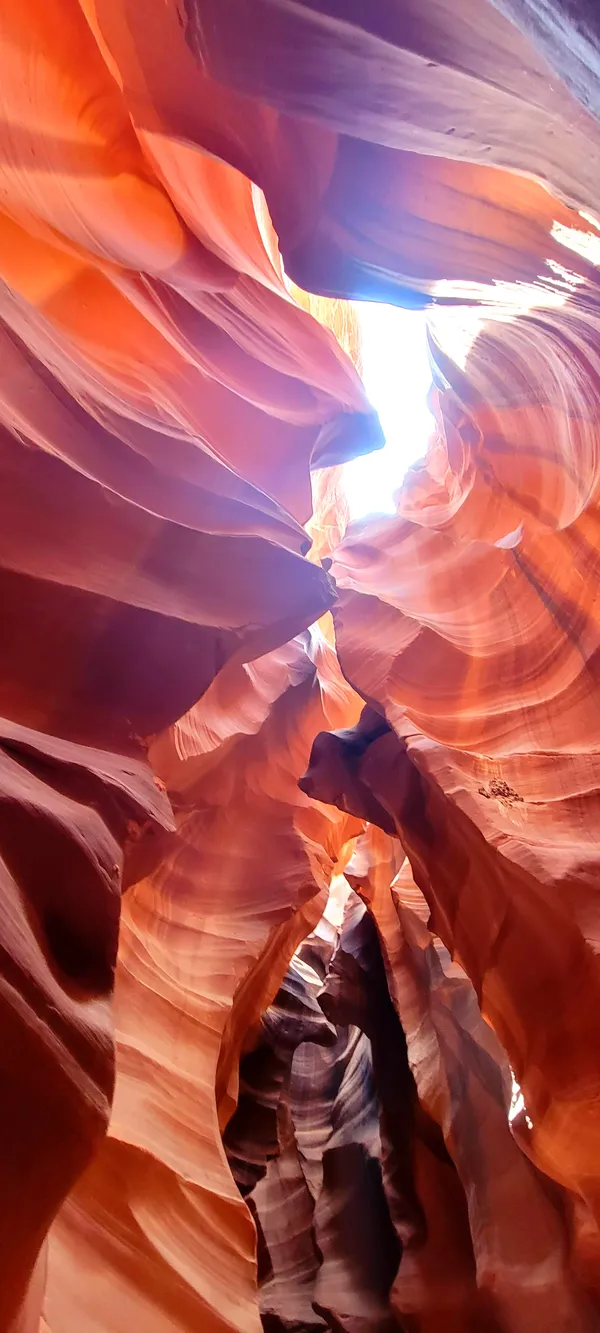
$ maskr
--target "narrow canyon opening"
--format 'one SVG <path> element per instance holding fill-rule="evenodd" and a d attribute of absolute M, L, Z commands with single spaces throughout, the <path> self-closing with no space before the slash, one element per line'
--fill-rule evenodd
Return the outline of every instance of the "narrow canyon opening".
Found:
<path fill-rule="evenodd" d="M 355 303 L 360 339 L 360 369 L 367 397 L 379 415 L 385 442 L 381 450 L 346 463 L 344 467 L 344 485 L 351 522 L 377 514 L 393 514 L 396 508 L 395 499 L 408 467 L 425 457 L 435 422 L 427 404 L 431 383 L 425 312 L 408 310 L 399 307 L 366 303 Z"/>

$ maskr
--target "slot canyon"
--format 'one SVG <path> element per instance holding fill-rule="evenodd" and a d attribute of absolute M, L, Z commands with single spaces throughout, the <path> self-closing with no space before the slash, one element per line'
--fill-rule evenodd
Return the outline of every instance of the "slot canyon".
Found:
<path fill-rule="evenodd" d="M 600 6 L 590 0 L 0 0 L 0 1333 L 600 1333 L 600 518 Z M 363 381 L 362 304 L 401 308 L 426 321 L 432 427 L 426 455 L 397 476 L 393 512 L 353 515 L 347 502 L 346 468 L 384 448 L 384 430 Z M 395 393 L 399 431 L 407 436 L 400 365 Z"/>

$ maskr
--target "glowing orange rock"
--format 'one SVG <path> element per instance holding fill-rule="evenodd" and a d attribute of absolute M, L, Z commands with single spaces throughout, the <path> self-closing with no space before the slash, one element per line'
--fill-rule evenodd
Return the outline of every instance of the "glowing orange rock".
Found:
<path fill-rule="evenodd" d="M 220 1134 L 235 1104 L 239 1056 L 245 1037 L 274 995 L 294 949 L 322 913 L 331 873 L 347 842 L 362 826 L 357 820 L 312 803 L 296 786 L 320 724 L 355 720 L 360 705 L 339 674 L 333 652 L 316 632 L 250 666 L 223 671 L 196 707 L 152 752 L 176 810 L 178 836 L 157 873 L 130 893 L 124 903 L 116 985 L 117 1085 L 109 1138 L 65 1206 L 52 1232 L 46 1310 L 51 1327 L 69 1326 L 75 1318 L 82 1333 L 101 1328 L 126 1333 L 133 1309 L 155 1330 L 196 1329 L 199 1318 L 207 1330 L 259 1329 L 253 1223 L 231 1177 Z M 79 1278 L 83 1267 L 88 1275 L 84 1291 Z"/>
<path fill-rule="evenodd" d="M 591 535 L 595 522 L 595 449 L 592 422 L 586 417 L 581 368 L 593 358 L 590 326 L 584 316 L 555 316 L 556 342 L 550 341 L 552 325 L 541 320 L 488 324 L 471 349 L 463 375 L 440 355 L 437 362 L 455 383 L 440 399 L 441 434 L 428 463 L 409 476 L 398 518 L 348 537 L 336 556 L 335 574 L 346 587 L 338 618 L 338 646 L 345 673 L 366 698 L 378 701 L 407 746 L 406 760 L 399 753 L 395 795 L 390 772 L 359 774 L 376 798 L 399 818 L 420 886 L 428 897 L 437 931 L 462 963 L 509 1055 L 533 1122 L 532 1141 L 539 1165 L 598 1209 L 594 1160 L 597 1131 L 594 1060 L 598 984 L 594 895 L 596 785 L 592 759 L 598 742 L 593 680 L 600 641 L 592 589 L 598 557 Z M 400 812 L 418 780 L 408 755 L 423 776 L 419 808 Z M 532 453 L 518 453 L 518 433 L 526 423 Z M 498 381 L 493 367 L 504 357 L 514 376 Z M 580 353 L 569 370 L 564 357 L 569 344 Z M 579 573 L 583 554 L 588 582 Z M 524 389 L 515 405 L 517 381 Z"/>
<path fill-rule="evenodd" d="M 0 1324 L 4 1329 L 37 1330 L 45 1284 L 46 1257 L 40 1250 L 57 1208 L 95 1152 L 107 1128 L 114 1082 L 114 1045 L 110 1009 L 116 960 L 121 886 L 140 866 L 140 835 L 171 826 L 169 807 L 146 764 L 51 738 L 2 720 L 0 727 L 0 870 L 2 885 L 2 947 L 0 960 L 2 1104 L 0 1110 L 2 1165 Z"/>
<path fill-rule="evenodd" d="M 574 1273 L 566 1234 L 571 1201 L 551 1191 L 512 1137 L 508 1120 L 512 1084 L 505 1054 L 478 1010 L 475 990 L 428 927 L 429 909 L 405 862 L 396 874 L 400 857 L 390 837 L 371 827 L 351 865 L 351 881 L 366 900 L 378 926 L 392 994 L 406 1033 L 408 1054 L 423 1110 L 441 1127 L 464 1194 L 465 1215 L 449 1177 L 444 1190 L 443 1163 L 429 1156 L 429 1176 L 435 1188 L 429 1193 L 425 1171 L 427 1140 L 417 1137 L 416 1179 L 429 1224 L 425 1244 L 411 1246 L 405 1253 L 394 1287 L 399 1312 L 412 1314 L 422 1328 L 445 1326 L 463 1328 L 472 1320 L 503 1329 L 592 1328 L 597 1317 Z"/>
<path fill-rule="evenodd" d="M 315 922 L 334 868 L 366 819 L 403 839 L 437 936 L 456 954 L 515 1069 L 533 1127 L 519 1126 L 525 1149 L 559 1186 L 560 1207 L 544 1203 L 538 1177 L 508 1141 L 500 1083 L 485 1128 L 485 1169 L 471 1155 L 455 1097 L 441 1093 L 435 1107 L 472 1212 L 467 1236 L 463 1201 L 442 1178 L 421 1144 L 417 1175 L 433 1221 L 428 1266 L 399 1269 L 397 1309 L 436 1322 L 449 1290 L 455 1318 L 479 1318 L 496 1274 L 493 1314 L 509 1333 L 549 1320 L 586 1327 L 583 1287 L 598 1295 L 599 1006 L 597 884 L 598 748 L 598 225 L 597 25 L 588 6 L 501 0 L 520 27 L 483 0 L 421 4 L 207 0 L 138 4 L 115 0 L 4 2 L 0 29 L 0 710 L 7 718 L 5 824 L 0 841 L 6 884 L 3 1073 L 23 1044 L 18 1080 L 8 1083 L 0 1151 L 8 1182 L 0 1210 L 4 1263 L 0 1313 L 10 1333 L 36 1333 L 46 1281 L 42 1241 L 57 1207 L 103 1133 L 112 1086 L 108 1008 L 116 939 L 121 848 L 131 843 L 133 889 L 124 907 L 117 985 L 118 1083 L 110 1136 L 67 1200 L 51 1236 L 44 1322 L 53 1333 L 259 1329 L 252 1221 L 231 1179 L 220 1135 L 235 1102 L 238 1061 L 300 938 Z M 440 428 L 426 464 L 408 477 L 396 519 L 344 533 L 337 465 L 382 441 L 356 372 L 334 337 L 291 297 L 289 278 L 323 297 L 371 296 L 418 306 L 484 297 L 494 305 L 460 371 L 434 328 L 435 405 Z M 550 1259 L 535 1311 L 510 1271 L 512 1237 L 485 1224 L 489 1164 L 498 1141 L 518 1199 L 536 1189 L 528 1269 L 539 1276 L 542 1232 Z M 433 1104 L 410 1021 L 414 1003 L 429 1037 L 447 977 L 435 944 L 412 922 L 396 988 L 423 1108 Z M 371 709 L 361 729 L 332 744 L 313 794 L 343 808 L 340 815 L 297 788 L 316 733 L 356 725 L 359 705 L 337 669 L 330 624 L 298 638 L 334 604 L 334 586 L 318 562 L 335 550 L 337 644 L 344 673 Z M 464 982 L 473 1028 L 458 1044 L 488 1070 L 474 1084 L 481 1115 L 491 1106 L 485 1032 Z M 169 810 L 138 754 L 145 738 L 176 810 L 176 841 L 162 844 Z M 163 865 L 151 873 L 139 827 L 156 819 Z M 385 898 L 391 940 L 405 907 Z M 561 1250 L 556 1219 L 564 1207 L 570 1237 Z M 425 953 L 434 979 L 425 989 L 416 976 Z M 29 1124 L 43 1097 L 48 1120 L 39 1131 Z M 312 519 L 309 470 L 318 470 Z"/>

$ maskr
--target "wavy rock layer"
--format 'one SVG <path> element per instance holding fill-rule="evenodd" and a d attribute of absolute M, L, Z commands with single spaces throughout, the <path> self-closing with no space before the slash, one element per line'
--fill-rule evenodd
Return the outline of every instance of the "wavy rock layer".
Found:
<path fill-rule="evenodd" d="M 419 924 L 419 901 L 427 901 L 432 926 L 471 973 L 482 1006 L 505 1045 L 522 1086 L 528 1113 L 518 1131 L 524 1150 L 567 1190 L 558 1192 L 529 1171 L 508 1132 L 506 1071 L 498 1067 L 498 1048 L 479 1017 L 468 983 L 461 1004 L 468 1033 L 476 1016 L 476 1040 L 461 1033 L 461 1074 L 455 1108 L 435 1074 L 436 1117 L 444 1132 L 467 1191 L 477 1282 L 477 1304 L 460 1308 L 465 1297 L 458 1292 L 458 1328 L 469 1311 L 496 1315 L 500 1328 L 547 1327 L 549 1290 L 558 1292 L 551 1317 L 564 1327 L 593 1328 L 597 1320 L 597 1271 L 598 1233 L 594 1210 L 593 1165 L 583 1179 L 574 1173 L 591 1144 L 561 1137 L 567 1115 L 575 1110 L 563 1091 L 573 1070 L 592 1064 L 585 1045 L 595 1015 L 580 1014 L 575 1033 L 574 1006 L 561 990 L 565 1011 L 540 1007 L 546 983 L 549 1006 L 551 998 L 550 965 L 545 983 L 545 949 L 549 947 L 550 927 L 540 905 L 541 891 L 532 874 L 505 866 L 502 851 L 485 840 L 452 792 L 431 777 L 431 770 L 411 759 L 414 751 L 389 728 L 383 735 L 379 723 L 368 741 L 369 711 L 361 729 L 317 739 L 304 785 L 316 795 L 330 795 L 335 781 L 340 803 L 359 814 L 362 791 L 368 792 L 371 818 L 377 801 L 404 842 L 424 898 L 408 884 L 408 905 L 417 908 L 417 923 L 399 913 L 408 942 L 405 946 L 384 892 L 390 886 L 389 853 L 376 852 L 375 897 L 369 885 L 367 893 L 391 958 L 403 948 L 404 958 L 390 984 L 406 1026 L 410 1058 L 425 1109 L 432 1094 L 425 1080 L 423 1044 L 432 1045 L 424 1017 L 419 1022 L 415 1044 L 411 1047 L 415 982 L 423 989 L 423 974 L 417 960 L 429 937 Z M 586 985 L 588 974 L 583 950 L 573 959 L 567 923 L 555 934 L 552 976 L 559 989 L 566 964 L 576 968 L 572 985 Z M 506 1189 L 493 1196 L 494 1172 L 485 1154 L 503 1150 Z M 435 1006 L 440 964 L 432 953 L 424 988 L 427 1006 Z M 519 1243 L 513 1207 L 521 1196 L 523 1218 L 532 1215 L 526 1243 Z M 478 1150 L 479 1168 L 469 1158 L 478 1124 L 485 1128 Z M 453 1003 L 446 987 L 442 1012 L 451 1029 Z M 511 802 L 510 790 L 498 784 L 494 800 Z M 511 1255 L 528 1253 L 530 1257 L 519 1272 Z M 511 970 L 507 965 L 511 947 L 523 950 Z M 526 1052 L 523 1075 L 518 1064 L 519 1037 Z M 549 1102 L 536 1102 L 545 1081 Z M 395 906 L 402 902 L 402 879 L 398 880 Z M 543 1285 L 535 1280 L 536 1262 L 544 1273 Z M 461 894 L 472 894 L 468 913 Z M 436 1212 L 442 1194 L 435 1189 Z M 400 1301 L 405 1272 L 400 1270 Z M 486 1216 L 494 1226 L 486 1235 Z M 492 931 L 494 907 L 498 925 Z M 442 1253 L 451 1253 L 444 1239 Z"/>
<path fill-rule="evenodd" d="M 242 1063 L 243 1074 L 252 1076 L 224 1138 L 235 1152 L 230 1158 L 236 1179 L 247 1189 L 248 1167 L 262 1155 L 261 1178 L 248 1197 L 257 1220 L 261 1242 L 259 1253 L 260 1303 L 264 1327 L 269 1330 L 319 1329 L 391 1331 L 397 1327 L 389 1305 L 389 1292 L 400 1256 L 387 1199 L 386 1160 L 381 1148 L 378 1086 L 370 1042 L 364 1030 L 365 997 L 351 984 L 340 1008 L 339 983 L 330 990 L 332 958 L 338 977 L 348 926 L 331 944 L 313 935 L 296 953 L 276 1001 L 263 1020 L 260 1044 Z M 294 1011 L 300 1021 L 292 1025 L 289 1018 Z"/>
<path fill-rule="evenodd" d="M 304 1318 L 361 1333 L 398 1321 L 412 1331 L 591 1332 L 599 1321 L 598 580 L 598 20 L 585 0 L 37 0 L 3 7 L 0 27 L 1 1324 L 12 1333 L 250 1333 L 260 1329 L 254 1226 L 221 1141 L 238 1096 L 239 1059 L 257 1055 L 269 1007 L 353 840 L 369 822 L 351 872 L 371 917 L 348 923 L 322 995 L 337 1028 L 332 1047 L 304 1041 L 270 1076 L 287 1085 L 273 1128 L 273 1089 L 265 1096 L 267 1147 L 279 1149 L 255 1187 L 265 1327 Z M 373 297 L 420 307 L 470 300 L 486 307 L 431 323 L 437 433 L 425 463 L 407 477 L 394 518 L 345 532 L 339 465 L 382 441 L 352 361 L 356 327 L 326 298 Z M 388 1221 L 385 1280 L 365 1242 L 361 1255 L 346 1222 L 357 1197 Z M 266 1163 L 261 1130 L 231 1122 L 244 1192 Z M 117 1084 L 109 1136 L 101 1143 L 113 1089 L 110 1016 L 124 851 L 126 882 L 113 1008 L 117 1038 Z M 508 1131 L 509 1064 L 527 1110 Z M 336 589 L 319 559 L 333 556 L 339 598 L 334 614 L 341 675 L 327 612 Z"/>
<path fill-rule="evenodd" d="M 227 662 L 244 682 L 242 663 L 276 648 L 321 615 L 333 601 L 333 587 L 317 563 L 301 559 L 309 545 L 303 526 L 311 511 L 309 468 L 334 464 L 381 441 L 356 372 L 334 337 L 289 297 L 276 244 L 251 179 L 214 153 L 210 135 L 156 122 L 133 125 L 136 73 L 118 68 L 100 28 L 107 22 L 128 49 L 124 9 L 102 17 L 69 0 L 16 12 L 3 5 L 0 40 L 0 592 L 3 614 L 0 703 L 9 730 L 32 738 L 7 752 L 3 861 L 6 873 L 6 1011 L 0 1054 L 9 1083 L 3 1151 L 1 1326 L 8 1327 L 56 1208 L 98 1144 L 110 1110 L 114 1065 L 109 1009 L 117 940 L 122 847 L 149 816 L 170 824 L 167 803 L 142 760 L 141 738 L 158 733 L 198 700 Z M 232 1029 L 219 1097 L 233 1101 L 239 1033 L 229 1008 L 235 988 L 267 945 L 255 1003 L 259 1012 L 306 923 L 303 903 L 320 889 L 290 821 L 280 836 L 291 884 L 281 903 L 273 886 L 261 929 L 254 920 L 260 881 L 237 887 L 249 918 L 249 948 L 235 964 L 236 927 L 225 913 L 223 956 L 186 978 L 192 939 L 175 919 L 168 940 L 156 886 L 132 893 L 121 935 L 117 1017 L 135 1102 L 92 1171 L 97 1193 L 82 1183 L 64 1218 L 74 1218 L 69 1278 L 53 1258 L 46 1296 L 51 1321 L 75 1283 L 79 1291 L 68 1317 L 80 1327 L 79 1278 L 88 1261 L 107 1292 L 107 1245 L 120 1272 L 128 1245 L 142 1291 L 152 1255 L 157 1265 L 144 1300 L 164 1309 L 167 1324 L 180 1296 L 186 1312 L 211 1305 L 181 1256 L 172 1268 L 170 1250 L 132 1218 L 123 1179 L 138 1200 L 162 1181 L 184 1231 L 198 1204 L 198 1160 L 170 1128 L 153 1164 L 153 1134 L 164 1135 L 179 1075 L 164 1072 L 164 1102 L 150 1091 L 169 1044 L 161 1025 L 198 991 L 209 1034 L 208 1100 L 213 1118 L 220 1029 Z M 226 1173 L 216 1127 L 209 1146 L 216 1155 L 248 1274 L 252 1268 L 252 1227 Z M 192 107 L 202 81 L 172 8 L 181 67 L 174 84 Z M 19 1327 L 36 1330 L 46 1277 L 40 1260 Z M 126 1324 L 141 1318 L 121 1282 L 107 1303 Z M 138 838 L 129 881 L 143 878 L 151 864 Z M 29 1116 L 43 1102 L 47 1125 L 30 1139 Z M 179 836 L 170 855 L 192 863 L 195 851 Z M 141 26 L 160 37 L 160 6 Z M 23 1173 L 32 1181 L 17 1207 L 13 1194 Z M 153 980 L 162 947 L 168 960 L 162 982 Z M 96 1317 L 105 1329 L 112 1318 L 103 1297 Z M 180 1081 L 194 1087 L 198 1076 L 194 1061 Z M 232 1277 L 232 1309 L 246 1308 Z M 143 1010 L 157 983 L 156 1015 Z M 192 1017 L 181 1046 L 194 1049 Z M 97 1291 L 92 1279 L 86 1301 L 93 1314 Z M 202 799 L 192 809 L 200 838 Z M 139 1052 L 137 1023 L 149 1031 Z"/>
<path fill-rule="evenodd" d="M 380 934 L 392 995 L 406 1035 L 408 1056 L 419 1097 L 415 1150 L 415 1176 L 428 1223 L 425 1243 L 412 1246 L 405 1255 L 394 1290 L 397 1309 L 417 1320 L 419 1327 L 480 1327 L 504 1329 L 592 1328 L 596 1318 L 592 1304 L 571 1271 L 569 1237 L 570 1200 L 550 1188 L 513 1136 L 516 1129 L 527 1138 L 527 1122 L 507 1124 L 512 1081 L 506 1057 L 492 1031 L 481 1017 L 474 988 L 429 927 L 429 909 L 405 862 L 392 879 L 399 857 L 392 839 L 372 828 L 354 857 L 352 881 L 367 902 Z M 449 1160 L 433 1156 L 431 1125 L 440 1126 Z M 447 1172 L 450 1161 L 455 1165 L 454 1178 Z"/>
<path fill-rule="evenodd" d="M 107 1128 L 114 1083 L 114 1045 L 110 1011 L 117 951 L 121 886 L 148 864 L 148 845 L 159 830 L 171 828 L 170 810 L 147 765 L 54 739 L 2 720 L 0 724 L 0 872 L 2 883 L 2 944 L 0 954 L 2 1104 L 0 1110 L 2 1165 L 0 1327 L 36 1330 L 44 1287 L 46 1260 L 40 1248 L 58 1207 L 98 1147 Z M 36 1268 L 28 1295 L 29 1277 Z"/>
<path fill-rule="evenodd" d="M 341 461 L 378 443 L 380 433 L 357 376 L 334 337 L 289 299 L 276 247 L 263 244 L 250 180 L 226 161 L 215 160 L 209 126 L 174 126 L 142 109 L 144 41 L 128 35 L 118 7 L 102 16 L 73 0 L 53 0 L 18 13 L 4 6 L 0 52 L 2 143 L 0 178 L 0 339 L 3 371 L 0 397 L 1 585 L 8 631 L 3 644 L 0 703 L 8 715 L 41 729 L 122 748 L 132 736 L 158 732 L 195 702 L 226 659 L 260 656 L 303 628 L 331 604 L 332 590 L 319 569 L 298 558 L 308 547 L 302 525 L 310 515 L 309 468 Z M 162 44 L 162 78 L 174 78 L 184 99 L 201 104 L 202 77 L 184 40 L 174 4 L 167 17 L 177 26 L 175 46 L 160 29 L 161 7 L 151 16 L 140 14 L 141 30 Z M 139 127 L 132 124 L 132 101 L 143 118 Z M 219 110 L 214 102 L 212 131 L 218 134 Z"/>
<path fill-rule="evenodd" d="M 439 436 L 427 465 L 414 471 L 406 487 L 406 515 L 341 545 L 336 572 L 345 586 L 338 624 L 338 645 L 344 669 L 366 698 L 378 699 L 404 744 L 398 751 L 398 775 L 405 773 L 395 795 L 368 779 L 381 803 L 398 815 L 408 798 L 405 838 L 439 933 L 472 978 L 486 1013 L 508 1051 L 534 1125 L 533 1144 L 540 1166 L 598 1207 L 591 1175 L 597 1132 L 596 1022 L 598 982 L 593 882 L 598 861 L 595 811 L 598 799 L 593 758 L 598 746 L 594 684 L 599 642 L 594 610 L 596 493 L 591 456 L 584 471 L 578 449 L 595 446 L 574 394 L 582 359 L 562 376 L 566 346 L 577 347 L 581 359 L 595 355 L 583 340 L 590 323 L 576 314 L 563 318 L 564 349 L 542 358 L 543 323 L 532 324 L 528 375 L 539 390 L 538 408 L 530 386 L 517 398 L 517 376 L 496 381 L 488 353 L 524 374 L 527 322 L 495 326 L 478 337 L 455 387 L 441 393 Z M 517 422 L 529 419 L 528 447 L 517 454 Z M 366 624 L 378 650 L 366 660 Z M 436 849 L 448 839 L 448 854 L 441 860 Z M 478 886 L 484 876 L 488 887 L 482 898 Z M 542 428 L 548 443 L 540 453 Z M 535 955 L 535 973 L 526 963 Z"/>
<path fill-rule="evenodd" d="M 237 1098 L 238 1066 L 243 1042 L 274 995 L 293 951 L 322 913 L 329 879 L 348 839 L 361 827 L 356 819 L 314 806 L 297 787 L 317 727 L 357 716 L 356 699 L 337 673 L 334 655 L 316 632 L 250 667 L 224 672 L 196 707 L 152 753 L 176 808 L 177 839 L 155 876 L 136 887 L 124 902 L 116 983 L 117 1087 L 109 1138 L 65 1206 L 52 1235 L 45 1315 L 54 1332 L 78 1322 L 81 1333 L 110 1328 L 127 1333 L 133 1310 L 154 1331 L 259 1329 L 252 1219 L 234 1184 L 220 1136 Z M 83 1267 L 89 1276 L 82 1292 L 79 1276 Z"/>

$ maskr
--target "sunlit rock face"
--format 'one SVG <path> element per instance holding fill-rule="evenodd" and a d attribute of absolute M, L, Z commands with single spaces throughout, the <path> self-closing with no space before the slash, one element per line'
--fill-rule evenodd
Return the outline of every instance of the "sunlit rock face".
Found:
<path fill-rule="evenodd" d="M 51 1234 L 45 1310 L 51 1328 L 101 1329 L 105 1324 L 127 1333 L 132 1309 L 142 1312 L 151 1329 L 260 1329 L 256 1289 L 254 1224 L 230 1171 L 221 1136 L 237 1102 L 239 1057 L 276 992 L 292 953 L 323 912 L 332 871 L 361 826 L 359 820 L 311 802 L 296 785 L 317 729 L 351 721 L 358 713 L 357 701 L 339 673 L 333 651 L 316 630 L 252 665 L 225 670 L 193 710 L 150 750 L 151 760 L 164 780 L 175 811 L 176 834 L 157 871 L 130 891 L 123 904 L 114 1007 L 118 1079 L 109 1136 L 65 1205 Z"/>
<path fill-rule="evenodd" d="M 106 1131 L 113 1092 L 115 1068 L 111 1014 L 122 886 L 152 865 L 153 845 L 172 829 L 171 811 L 147 764 L 38 733 L 2 719 L 0 726 L 0 870 L 2 889 L 2 935 L 0 957 L 2 1103 L 0 1109 L 2 1164 L 0 1327 L 37 1329 L 46 1282 L 46 1233 L 62 1201 L 99 1146 Z"/>
<path fill-rule="evenodd" d="M 0 25 L 0 688 L 1 737 L 0 1329 L 12 1333 L 252 1333 L 325 1328 L 353 1333 L 595 1333 L 600 1317 L 598 858 L 598 606 L 600 148 L 597 14 L 584 0 L 439 0 L 253 0 L 48 0 L 14 6 L 5 2 Z M 339 468 L 382 440 L 360 381 L 356 322 L 347 297 L 429 307 L 435 432 L 426 461 L 407 475 L 394 517 L 347 528 Z M 523 1110 L 508 1126 L 513 1076 L 523 1092 Z"/>
<path fill-rule="evenodd" d="M 533 1122 L 532 1147 L 539 1166 L 598 1209 L 591 1166 L 598 1129 L 595 1057 L 598 983 L 594 886 L 597 862 L 595 754 L 598 748 L 595 674 L 600 643 L 594 610 L 597 554 L 591 534 L 597 524 L 594 429 L 589 414 L 595 352 L 585 341 L 586 320 L 561 312 L 561 323 L 533 322 L 528 341 L 526 322 L 484 326 L 467 358 L 465 371 L 453 375 L 446 356 L 435 354 L 437 375 L 452 375 L 453 385 L 438 392 L 439 432 L 426 465 L 408 475 L 397 518 L 347 538 L 337 551 L 334 569 L 341 586 L 337 641 L 344 672 L 366 699 L 378 701 L 393 730 L 366 750 L 350 786 L 365 788 L 396 819 L 439 935 L 458 958 L 476 986 L 483 1009 L 508 1052 Z"/>

